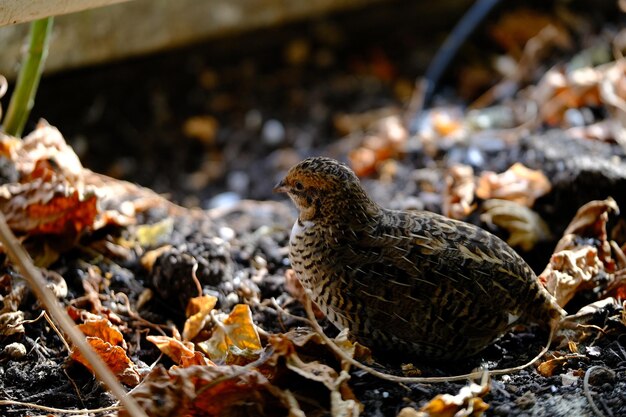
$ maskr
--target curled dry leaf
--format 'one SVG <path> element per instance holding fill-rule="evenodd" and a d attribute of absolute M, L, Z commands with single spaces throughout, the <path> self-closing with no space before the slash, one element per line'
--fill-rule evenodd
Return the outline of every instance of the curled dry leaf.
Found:
<path fill-rule="evenodd" d="M 91 315 L 91 318 L 87 319 L 82 323 L 77 326 L 86 336 L 86 340 L 109 367 L 122 383 L 132 386 L 138 385 L 140 379 L 140 375 L 136 366 L 128 357 L 126 353 L 127 346 L 120 331 L 111 324 L 108 319 Z M 80 363 L 93 372 L 93 369 L 91 365 L 75 346 L 71 351 L 70 358 Z"/>
<path fill-rule="evenodd" d="M 454 219 L 465 219 L 477 206 L 473 204 L 476 185 L 475 184 L 473 167 L 459 164 L 449 168 L 445 179 L 445 187 L 443 201 L 443 214 Z"/>
<path fill-rule="evenodd" d="M 576 250 L 563 250 L 553 254 L 547 267 L 541 274 L 539 278 L 544 284 L 548 291 L 555 297 L 558 304 L 562 307 L 566 305 L 574 296 L 579 291 L 594 288 L 597 284 L 594 279 L 603 268 L 602 262 L 598 258 L 596 249 L 590 246 L 585 246 Z"/>
<path fill-rule="evenodd" d="M 612 273 L 615 269 L 615 262 L 611 255 L 611 246 L 607 239 L 606 225 L 609 213 L 613 212 L 618 213 L 619 209 L 612 197 L 602 201 L 591 201 L 580 208 L 574 218 L 566 229 L 563 236 L 559 241 L 549 264 L 539 277 L 546 287 L 556 298 L 560 306 L 564 306 L 579 290 L 594 288 L 597 284 L 596 280 L 600 272 Z M 598 242 L 596 246 L 589 244 L 581 244 L 581 238 L 594 239 Z M 612 274 L 613 282 L 620 274 Z"/>
<path fill-rule="evenodd" d="M 575 216 L 566 229 L 563 235 L 574 234 L 585 237 L 593 237 L 602 240 L 607 240 L 606 224 L 608 220 L 608 215 L 612 213 L 619 214 L 619 208 L 613 198 L 610 197 L 605 200 L 594 200 L 582 206 L 577 212 Z"/>
<path fill-rule="evenodd" d="M 157 366 L 137 389 L 131 394 L 150 417 L 187 416 L 225 417 L 239 415 L 254 416 L 277 415 L 287 415 L 295 417 L 305 417 L 295 398 L 288 390 L 282 390 L 274 385 L 258 371 L 236 366 L 223 366 L 217 367 L 193 366 L 186 368 L 177 368 L 166 371 L 162 366 Z M 131 417 L 124 409 L 119 412 L 119 417 Z"/>
<path fill-rule="evenodd" d="M 187 320 L 185 322 L 182 336 L 184 340 L 189 341 L 196 337 L 210 318 L 210 313 L 213 309 L 218 301 L 217 297 L 209 295 L 203 295 L 205 296 L 195 297 L 190 299 L 187 306 L 186 311 Z"/>
<path fill-rule="evenodd" d="M 460 389 L 458 395 L 444 394 L 439 394 L 418 410 L 408 407 L 401 410 L 397 417 L 444 417 L 467 416 L 478 417 L 482 416 L 489 407 L 482 399 L 489 391 L 489 383 L 480 384 L 472 383 Z"/>
<path fill-rule="evenodd" d="M 200 352 L 195 351 L 193 342 L 184 342 L 172 337 L 164 336 L 150 336 L 147 336 L 147 340 L 155 344 L 160 351 L 172 359 L 177 364 L 182 367 L 186 367 L 194 365 L 206 365 L 204 366 L 214 365 L 214 363 L 208 359 Z"/>
<path fill-rule="evenodd" d="M 304 361 L 297 353 L 298 348 L 310 343 L 317 343 L 321 345 L 322 341 L 315 332 L 301 332 L 297 330 L 293 330 L 285 334 L 274 334 L 270 336 L 269 341 L 274 350 L 274 355 L 265 363 L 277 366 L 279 359 L 283 360 L 289 370 L 307 379 L 321 383 L 330 391 L 331 407 L 331 415 L 336 416 L 358 416 L 362 410 L 362 406 L 356 398 L 347 383 L 350 377 L 348 373 L 344 371 L 339 373 L 331 367 L 318 361 Z M 354 349 L 352 349 L 350 356 L 353 357 Z M 344 350 L 346 343 L 342 343 Z"/>
<path fill-rule="evenodd" d="M 371 133 L 364 138 L 360 147 L 350 152 L 349 159 L 352 167 L 358 176 L 365 176 L 370 175 L 375 172 L 378 164 L 388 159 L 396 156 L 400 154 L 404 151 L 408 137 L 408 132 L 399 115 L 391 115 L 374 122 Z"/>
<path fill-rule="evenodd" d="M 613 117 L 610 118 L 610 125 L 613 138 L 624 148 L 626 148 L 626 132 L 624 131 L 626 126 L 626 84 L 623 77 L 626 73 L 626 66 L 624 59 L 620 59 L 609 65 L 603 73 L 602 79 L 600 83 L 600 97 Z M 619 34 L 624 37 L 625 32 L 623 31 Z"/>
<path fill-rule="evenodd" d="M 121 346 L 117 346 L 103 340 L 98 337 L 88 337 L 85 339 L 121 382 L 130 386 L 136 386 L 140 381 L 140 374 L 135 364 L 128 357 L 125 350 Z M 91 365 L 83 356 L 78 349 L 73 348 L 70 357 L 74 360 L 80 363 L 94 373 L 94 371 Z"/>
<path fill-rule="evenodd" d="M 556 372 L 561 371 L 563 367 L 571 357 L 569 355 L 563 356 L 556 356 L 552 355 L 552 357 L 544 361 L 537 367 L 537 371 L 544 377 L 549 377 L 553 376 Z M 575 357 L 579 355 L 574 355 Z"/>
<path fill-rule="evenodd" d="M 15 232 L 35 234 L 42 233 L 75 235 L 92 226 L 98 213 L 97 200 L 94 189 L 85 186 L 82 176 L 83 168 L 77 156 L 66 143 L 58 130 L 41 122 L 35 131 L 26 137 L 21 144 L 11 145 L 13 138 L 4 135 L 0 137 L 0 141 L 4 142 L 3 148 L 10 149 L 7 153 L 14 164 L 19 177 L 18 182 L 3 184 L 0 188 L 0 208 L 5 215 L 9 225 Z"/>
<path fill-rule="evenodd" d="M 586 67 L 568 72 L 561 68 L 554 68 L 547 71 L 532 92 L 533 98 L 539 105 L 541 120 L 549 125 L 554 126 L 562 124 L 567 110 L 573 108 L 597 106 L 601 104 L 599 85 L 603 77 L 603 72 L 595 68 Z"/>
<path fill-rule="evenodd" d="M 538 242 L 549 239 L 551 235 L 550 231 L 547 225 L 540 216 L 529 208 L 512 201 L 491 199 L 484 202 L 482 207 L 485 211 L 480 217 L 482 221 L 490 225 L 495 225 L 509 232 L 509 236 L 506 243 L 513 247 L 520 247 L 525 251 L 531 250 Z"/>
<path fill-rule="evenodd" d="M 70 241 L 86 231 L 96 230 L 110 224 L 127 225 L 134 223 L 136 212 L 145 210 L 156 205 L 167 206 L 166 200 L 151 191 L 135 185 L 96 174 L 82 167 L 79 159 L 57 129 L 41 121 L 35 130 L 21 141 L 0 133 L 0 155 L 4 156 L 13 164 L 16 174 L 12 181 L 0 186 L 0 209 L 5 215 L 7 222 L 14 232 L 24 235 L 43 234 L 53 234 L 65 237 Z"/>
<path fill-rule="evenodd" d="M 110 323 L 108 319 L 97 317 L 99 318 L 85 320 L 85 321 L 77 326 L 86 336 L 95 337 L 99 338 L 113 345 L 119 346 L 126 350 L 127 346 L 122 334 L 119 330 Z"/>
<path fill-rule="evenodd" d="M 239 364 L 243 364 L 251 362 L 257 358 L 262 350 L 262 346 L 260 340 L 256 327 L 253 322 L 251 312 L 249 306 L 244 304 L 239 304 L 234 307 L 229 316 L 222 321 L 218 321 L 209 340 L 198 343 L 197 346 L 215 362 L 231 364 L 235 363 Z"/>
<path fill-rule="evenodd" d="M 21 311 L 14 311 L 12 312 L 7 312 L 0 314 L 0 335 L 4 337 L 13 335 L 18 334 L 24 334 L 25 330 L 23 325 L 24 317 L 24 313 Z"/>
<path fill-rule="evenodd" d="M 532 207 L 536 199 L 548 193 L 551 189 L 551 184 L 543 172 L 536 170 L 529 169 L 520 163 L 516 163 L 503 173 L 499 174 L 490 171 L 486 171 L 481 174 L 476 191 L 476 195 L 480 198 L 485 200 L 490 199 L 500 199 L 512 201 L 528 207 Z"/>

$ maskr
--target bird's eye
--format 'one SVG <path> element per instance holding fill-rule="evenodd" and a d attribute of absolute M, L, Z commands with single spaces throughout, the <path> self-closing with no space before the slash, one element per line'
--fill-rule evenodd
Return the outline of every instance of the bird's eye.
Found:
<path fill-rule="evenodd" d="M 297 182 L 294 183 L 294 187 L 296 189 L 294 190 L 301 191 L 305 188 L 304 187 L 302 183 L 297 181 Z"/>

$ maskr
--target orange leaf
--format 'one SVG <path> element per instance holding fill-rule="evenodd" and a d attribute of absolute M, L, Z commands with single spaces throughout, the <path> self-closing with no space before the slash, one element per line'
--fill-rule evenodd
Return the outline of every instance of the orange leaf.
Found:
<path fill-rule="evenodd" d="M 210 313 L 217 303 L 217 298 L 210 295 L 205 295 L 203 296 L 191 298 L 188 303 L 186 311 L 187 319 L 184 325 L 183 334 L 182 333 L 183 340 L 191 340 L 198 335 L 198 334 L 203 328 Z"/>
<path fill-rule="evenodd" d="M 233 309 L 229 316 L 224 320 L 223 324 L 216 327 L 210 339 L 205 342 L 198 343 L 199 348 L 203 350 L 212 360 L 231 364 L 236 363 L 238 364 L 247 363 L 256 358 L 262 348 L 257 330 L 253 323 L 250 309 L 248 305 L 238 304 Z"/>
<path fill-rule="evenodd" d="M 125 351 L 126 347 L 126 343 L 121 332 L 110 323 L 108 319 L 104 318 L 88 319 L 83 323 L 78 325 L 78 327 L 86 336 L 99 338 L 113 345 L 122 347 Z"/>
<path fill-rule="evenodd" d="M 122 347 L 113 345 L 97 337 L 88 336 L 86 340 L 121 382 L 128 385 L 133 386 L 137 385 L 140 380 L 140 376 L 134 364 L 128 357 L 125 351 Z M 78 349 L 74 348 L 71 353 L 71 358 L 80 363 L 93 372 L 92 366 L 83 356 Z"/>
<path fill-rule="evenodd" d="M 262 347 L 258 333 L 252 319 L 251 311 L 248 305 L 242 304 L 238 304 L 233 309 L 229 316 L 224 322 L 228 336 L 234 345 L 241 349 L 246 349 L 252 351 L 261 350 Z"/>

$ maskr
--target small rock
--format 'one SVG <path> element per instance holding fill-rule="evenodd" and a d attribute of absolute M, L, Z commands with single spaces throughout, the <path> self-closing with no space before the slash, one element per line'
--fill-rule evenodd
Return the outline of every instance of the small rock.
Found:
<path fill-rule="evenodd" d="M 511 415 L 511 410 L 512 412 L 511 406 L 507 404 L 502 404 L 497 406 L 493 409 L 493 411 L 494 415 L 503 416 L 507 416 Z"/>
<path fill-rule="evenodd" d="M 516 399 L 516 403 L 521 409 L 525 409 L 525 410 L 533 407 L 536 403 L 536 397 L 534 393 L 529 391 L 527 391 L 520 397 Z"/>
<path fill-rule="evenodd" d="M 578 376 L 573 375 L 573 373 L 571 370 L 566 373 L 561 375 L 562 385 L 565 386 L 570 386 L 574 385 L 578 382 L 579 378 Z"/>
<path fill-rule="evenodd" d="M 4 348 L 3 353 L 7 356 L 12 359 L 20 359 L 24 357 L 27 353 L 26 348 L 22 343 L 15 342 L 9 344 Z"/>

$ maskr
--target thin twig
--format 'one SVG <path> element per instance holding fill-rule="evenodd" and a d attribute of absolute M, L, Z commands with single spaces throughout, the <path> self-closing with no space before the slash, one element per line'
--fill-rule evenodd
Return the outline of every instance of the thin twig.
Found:
<path fill-rule="evenodd" d="M 0 241 L 13 264 L 17 266 L 22 275 L 39 300 L 46 308 L 52 317 L 56 320 L 72 342 L 91 365 L 96 375 L 108 388 L 111 392 L 122 404 L 129 414 L 134 417 L 148 417 L 133 398 L 126 395 L 126 391 L 118 381 L 115 376 L 99 356 L 86 341 L 83 333 L 79 331 L 67 313 L 59 304 L 55 296 L 47 286 L 40 270 L 36 268 L 28 254 L 19 243 L 7 224 L 3 213 L 0 212 Z"/>
<path fill-rule="evenodd" d="M 548 350 L 555 332 L 555 328 L 551 329 L 548 342 L 538 355 L 528 362 L 517 367 L 494 370 L 481 370 L 466 374 L 446 377 L 403 377 L 392 375 L 378 371 L 350 357 L 327 336 L 315 318 L 312 308 L 310 290 L 306 290 L 305 304 L 304 306 L 311 325 L 329 347 L 344 360 L 356 367 L 372 375 L 382 379 L 394 382 L 409 383 L 437 383 L 457 381 L 479 378 L 487 371 L 491 375 L 500 375 L 519 371 L 530 366 L 540 359 Z"/>
<path fill-rule="evenodd" d="M 585 395 L 593 412 L 599 417 L 605 417 L 604 413 L 602 413 L 595 403 L 590 389 L 589 388 L 589 379 L 591 375 L 595 370 L 600 369 L 605 369 L 601 366 L 593 366 L 588 368 L 584 376 L 583 383 L 583 387 Z"/>
<path fill-rule="evenodd" d="M 93 409 L 83 409 L 79 410 L 73 409 L 62 409 L 51 407 L 44 406 L 32 403 L 26 403 L 17 401 L 9 400 L 0 400 L 0 406 L 5 406 L 9 405 L 25 407 L 37 409 L 53 413 L 74 414 L 85 414 L 105 412 L 121 410 L 121 406 L 112 406 Z"/>
<path fill-rule="evenodd" d="M 47 313 L 47 312 L 44 311 L 44 317 L 54 331 L 56 332 L 68 353 L 72 351 L 64 336 L 53 322 Z"/>
<path fill-rule="evenodd" d="M 203 295 L 203 291 L 202 286 L 198 278 L 196 273 L 198 269 L 199 265 L 197 261 L 194 258 L 194 262 L 191 273 L 192 279 L 195 285 L 198 292 L 198 296 L 200 297 Z"/>
<path fill-rule="evenodd" d="M 297 316 L 287 311 L 282 307 L 278 304 L 277 300 L 273 297 L 270 300 L 272 304 L 276 309 L 278 312 L 296 321 L 304 322 L 305 323 L 310 324 L 310 320 L 306 318 L 299 316 Z"/>

